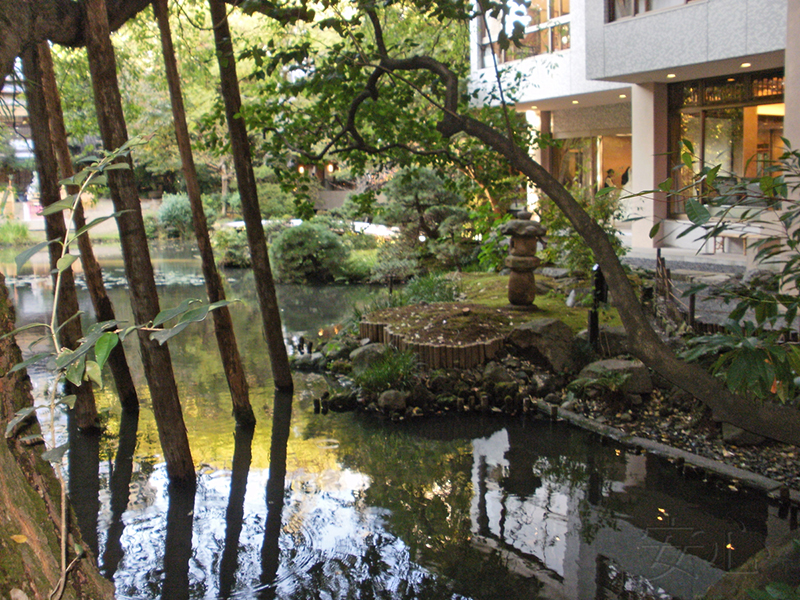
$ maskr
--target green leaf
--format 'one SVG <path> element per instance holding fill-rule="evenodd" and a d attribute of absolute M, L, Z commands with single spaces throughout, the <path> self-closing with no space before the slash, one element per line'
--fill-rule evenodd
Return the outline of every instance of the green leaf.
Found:
<path fill-rule="evenodd" d="M 76 261 L 78 257 L 75 255 L 70 254 L 66 254 L 57 261 L 56 269 L 60 272 L 67 270 Z"/>
<path fill-rule="evenodd" d="M 116 217 L 120 215 L 123 211 L 118 211 L 106 216 L 100 217 L 94 219 L 89 223 L 85 225 L 75 232 L 74 239 L 78 237 L 89 231 L 102 223 L 108 220 Z"/>
<path fill-rule="evenodd" d="M 162 345 L 170 339 L 181 332 L 192 323 L 190 322 L 183 322 L 171 328 L 159 330 L 152 333 L 151 332 L 150 339 L 157 341 Z"/>
<path fill-rule="evenodd" d="M 66 371 L 65 375 L 68 381 L 69 381 L 74 385 L 79 387 L 82 383 L 86 365 L 85 356 L 81 356 L 78 360 L 70 364 Z"/>
<path fill-rule="evenodd" d="M 174 318 L 187 312 L 192 304 L 200 302 L 198 299 L 186 299 L 177 307 L 171 309 L 161 310 L 153 321 L 152 326 L 157 327 Z"/>
<path fill-rule="evenodd" d="M 711 216 L 707 208 L 695 199 L 692 198 L 686 201 L 686 213 L 691 222 L 696 225 L 703 225 L 710 220 Z"/>
<path fill-rule="evenodd" d="M 118 344 L 119 340 L 118 336 L 114 333 L 110 332 L 105 332 L 100 337 L 95 345 L 95 357 L 100 369 L 102 370 L 113 348 Z"/>
<path fill-rule="evenodd" d="M 15 364 L 10 370 L 9 374 L 26 368 L 30 365 L 35 363 L 45 358 L 52 356 L 54 354 L 51 352 L 42 352 L 44 353 L 39 353 L 31 357 L 20 363 Z"/>
<path fill-rule="evenodd" d="M 682 142 L 683 146 L 687 149 L 690 154 L 694 154 L 694 150 L 693 145 L 688 139 L 683 139 Z"/>
<path fill-rule="evenodd" d="M 5 432 L 5 438 L 7 439 L 11 438 L 17 426 L 24 422 L 26 420 L 35 412 L 36 409 L 33 405 L 22 409 L 16 412 L 15 415 L 7 424 Z"/>
<path fill-rule="evenodd" d="M 58 403 L 66 406 L 71 409 L 73 408 L 77 398 L 77 396 L 73 394 L 67 395 L 59 398 Z"/>
<path fill-rule="evenodd" d="M 52 240 L 39 243 L 17 255 L 15 258 L 16 265 L 18 270 L 21 270 L 23 266 L 27 263 L 30 258 L 40 251 L 47 247 L 50 243 L 57 242 L 56 240 Z"/>
<path fill-rule="evenodd" d="M 102 374 L 102 370 L 99 364 L 95 361 L 88 360 L 86 363 L 86 374 L 91 381 L 95 383 L 101 388 L 103 387 Z"/>
<path fill-rule="evenodd" d="M 1 336 L 0 335 L 0 340 L 14 336 L 24 331 L 35 328 L 42 327 L 49 329 L 49 325 L 45 323 L 32 323 L 15 329 Z"/>
<path fill-rule="evenodd" d="M 69 447 L 69 442 L 64 444 L 46 452 L 42 453 L 41 458 L 44 460 L 55 463 L 56 462 L 60 462 L 65 454 Z"/>
<path fill-rule="evenodd" d="M 693 170 L 693 162 L 691 154 L 687 153 L 683 153 L 681 157 L 683 163 L 690 171 Z"/>
<path fill-rule="evenodd" d="M 65 210 L 72 210 L 75 200 L 74 196 L 67 196 L 67 197 L 56 202 L 46 207 L 42 211 L 42 215 L 47 216 Z"/>
<path fill-rule="evenodd" d="M 669 178 L 659 184 L 658 187 L 662 192 L 668 192 L 672 190 L 673 183 L 673 179 Z"/>
<path fill-rule="evenodd" d="M 119 340 L 123 342 L 130 333 L 136 330 L 138 330 L 138 326 L 129 326 L 118 334 Z"/>
<path fill-rule="evenodd" d="M 655 223 L 649 232 L 649 238 L 654 239 L 658 233 L 660 229 L 661 225 L 661 221 L 660 221 L 656 223 Z"/>

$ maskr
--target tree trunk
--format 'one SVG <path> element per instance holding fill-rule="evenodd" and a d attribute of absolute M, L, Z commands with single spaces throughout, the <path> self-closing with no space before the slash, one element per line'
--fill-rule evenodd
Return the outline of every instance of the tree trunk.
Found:
<path fill-rule="evenodd" d="M 216 267 L 193 156 L 180 85 L 180 80 L 171 37 L 167 0 L 153 0 L 153 7 L 159 27 L 168 85 L 170 92 L 175 130 L 191 207 L 194 229 L 200 253 L 208 300 L 211 304 L 226 299 L 221 277 Z M 225 306 L 213 311 L 215 333 L 231 396 L 234 415 L 239 426 L 251 427 L 255 426 L 255 418 L 249 399 L 249 389 L 237 344 L 229 308 Z"/>
<path fill-rule="evenodd" d="M 47 598 L 51 590 L 55 588 L 61 574 L 59 533 L 60 529 L 60 486 L 51 467 L 40 458 L 41 446 L 25 446 L 15 438 L 0 443 L 0 504 L 4 509 L 0 514 L 0 598 L 13 597 L 12 590 L 19 589 L 30 598 Z M 33 405 L 30 380 L 24 370 L 9 374 L 11 367 L 23 359 L 13 337 L 0 338 L 0 423 L 5 424 L 17 410 Z M 91 559 L 83 558 L 69 576 L 63 598 L 92 600 L 114 598 L 113 584 L 101 577 Z M 0 337 L 14 329 L 15 318 L 2 273 L 0 273 Z M 26 434 L 39 433 L 37 424 L 34 419 Z M 74 542 L 80 542 L 80 536 L 74 535 Z"/>
<path fill-rule="evenodd" d="M 60 188 L 58 182 L 57 165 L 49 132 L 47 108 L 42 86 L 42 75 L 37 46 L 29 46 L 23 56 L 23 68 L 25 76 L 26 99 L 36 163 L 40 176 L 41 206 L 48 207 L 60 200 Z M 57 337 L 61 345 L 74 350 L 80 345 L 79 340 L 83 337 L 80 319 L 74 317 L 80 312 L 71 265 L 61 273 L 60 290 L 55 290 L 57 275 L 57 263 L 62 254 L 62 245 L 67 233 L 63 212 L 59 211 L 45 216 L 45 232 L 48 240 L 57 240 L 62 243 L 52 243 L 48 246 L 57 304 L 56 308 L 59 325 L 63 325 Z M 78 387 L 68 382 L 68 390 L 77 397 L 74 407 L 74 414 L 78 428 L 85 430 L 97 429 L 99 425 L 98 416 L 91 381 L 85 381 Z"/>
<path fill-rule="evenodd" d="M 580 206 L 571 195 L 556 179 L 505 136 L 483 123 L 462 115 L 453 124 L 447 119 L 441 129 L 446 136 L 456 133 L 448 125 L 475 137 L 505 156 L 514 167 L 523 173 L 545 193 L 563 211 L 577 232 L 592 250 L 609 286 L 628 336 L 631 353 L 674 384 L 690 393 L 711 408 L 716 418 L 757 434 L 789 444 L 800 445 L 800 411 L 792 407 L 769 403 L 758 403 L 733 395 L 721 382 L 699 366 L 678 359 L 673 352 L 656 334 L 649 321 L 605 232 Z"/>
<path fill-rule="evenodd" d="M 159 303 L 138 194 L 131 169 L 119 169 L 108 172 L 108 181 L 115 209 L 120 214 L 116 217 L 134 317 L 137 324 L 144 325 L 151 322 L 160 311 Z M 148 332 L 139 330 L 139 339 L 143 364 L 151 395 L 154 413 L 170 479 L 191 486 L 195 485 L 195 473 L 168 347 L 150 339 Z M 106 149 L 113 150 L 123 145 L 128 138 L 117 80 L 115 56 L 111 42 L 104 0 L 87 0 L 87 51 L 101 135 Z"/>
<path fill-rule="evenodd" d="M 46 42 L 38 45 L 43 78 L 43 88 L 47 106 L 51 134 L 62 179 L 67 179 L 74 175 L 71 155 L 69 150 L 61 103 L 57 87 L 50 48 Z M 116 320 L 113 306 L 108 296 L 103 282 L 101 268 L 94 254 L 90 236 L 88 232 L 77 239 L 86 282 L 94 309 L 96 318 L 99 322 Z M 112 350 L 107 362 L 113 376 L 122 407 L 127 411 L 138 411 L 139 407 L 138 397 L 122 344 L 117 344 Z M 72 218 L 77 231 L 86 225 L 82 202 L 78 201 Z M 79 186 L 67 186 L 67 193 L 76 195 L 79 191 Z"/>
<path fill-rule="evenodd" d="M 251 159 L 251 151 L 245 123 L 240 114 L 241 102 L 231 36 L 228 24 L 225 3 L 221 0 L 209 0 L 220 72 L 221 85 L 234 160 L 234 164 L 255 278 L 256 291 L 261 311 L 263 326 L 268 346 L 272 370 L 276 388 L 287 392 L 294 389 L 284 342 L 280 316 L 259 207 L 255 179 Z"/>

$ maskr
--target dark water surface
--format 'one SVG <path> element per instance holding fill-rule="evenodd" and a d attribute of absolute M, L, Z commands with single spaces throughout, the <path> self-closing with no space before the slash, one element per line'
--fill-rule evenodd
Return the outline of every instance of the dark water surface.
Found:
<path fill-rule="evenodd" d="M 209 319 L 169 341 L 198 477 L 197 492 L 191 495 L 169 486 L 144 385 L 139 385 L 144 407 L 137 419 L 120 411 L 111 382 L 97 395 L 107 429 L 102 437 L 86 437 L 72 431 L 67 416 L 60 414 L 53 425 L 60 440 L 71 439 L 68 463 L 71 495 L 87 545 L 92 548 L 104 573 L 115 581 L 118 599 L 249 598 L 312 599 L 492 599 L 563 598 L 579 600 L 622 599 L 690 599 L 759 550 L 786 534 L 789 525 L 762 495 L 682 475 L 677 468 L 652 455 L 640 455 L 561 423 L 488 417 L 431 419 L 394 424 L 355 414 L 313 415 L 312 401 L 326 386 L 321 376 L 297 376 L 294 397 L 275 397 L 252 286 L 252 272 L 228 272 L 229 297 L 242 299 L 232 309 L 258 422 L 254 433 L 237 432 Z M 285 337 L 314 339 L 318 332 L 343 320 L 354 304 L 372 293 L 367 287 L 280 287 Z M 175 306 L 188 297 L 205 297 L 197 259 L 167 250 L 155 257 L 162 308 Z M 22 324 L 43 319 L 50 303 L 45 269 L 18 274 L 0 258 Z M 103 259 L 119 318 L 131 319 L 120 259 L 111 255 Z M 48 374 L 34 367 L 37 402 L 42 402 Z M 144 382 L 135 346 L 129 348 L 137 383 Z M 35 339 L 32 334 L 20 339 L 21 347 Z M 48 429 L 47 410 L 38 415 Z M 80 304 L 91 312 L 85 293 Z"/>

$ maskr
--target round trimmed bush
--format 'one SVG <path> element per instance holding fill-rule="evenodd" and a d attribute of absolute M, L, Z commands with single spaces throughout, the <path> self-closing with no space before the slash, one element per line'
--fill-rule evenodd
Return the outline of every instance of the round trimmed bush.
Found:
<path fill-rule="evenodd" d="M 335 280 L 341 273 L 349 252 L 338 235 L 321 225 L 305 222 L 296 227 L 286 228 L 275 237 L 272 245 L 273 263 L 275 267 L 277 279 L 282 282 L 300 283 L 304 282 L 325 283 Z"/>

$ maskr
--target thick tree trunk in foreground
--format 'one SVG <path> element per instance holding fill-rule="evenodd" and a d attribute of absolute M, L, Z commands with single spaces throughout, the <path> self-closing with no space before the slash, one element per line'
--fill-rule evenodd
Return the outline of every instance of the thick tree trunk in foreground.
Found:
<path fill-rule="evenodd" d="M 555 202 L 594 253 L 607 281 L 628 336 L 631 353 L 674 384 L 690 393 L 712 409 L 715 418 L 760 435 L 789 444 L 800 444 L 800 410 L 778 404 L 750 401 L 734 395 L 718 380 L 701 367 L 678 359 L 670 348 L 658 337 L 648 319 L 606 234 L 598 224 L 592 220 L 562 185 L 542 167 L 521 150 L 510 140 L 489 126 L 468 117 L 459 116 L 451 119 L 446 117 L 439 129 L 447 136 L 462 131 L 477 138 L 506 157 L 512 165 L 523 173 Z"/>
<path fill-rule="evenodd" d="M 134 317 L 137 324 L 144 325 L 152 321 L 160 311 L 159 303 L 138 194 L 131 169 L 119 169 L 108 172 L 108 181 L 117 217 L 117 221 Z M 150 339 L 148 332 L 139 330 L 139 339 L 143 364 L 150 391 L 161 444 L 171 481 L 195 486 L 195 472 L 168 347 Z M 127 140 L 128 136 L 123 114 L 116 72 L 116 65 L 104 0 L 87 0 L 87 49 L 100 130 L 105 148 L 109 150 L 120 148 Z"/>
<path fill-rule="evenodd" d="M 72 160 L 67 141 L 67 137 L 59 93 L 57 88 L 51 53 L 48 44 L 43 42 L 38 45 L 43 81 L 43 88 L 47 105 L 51 135 L 62 179 L 67 179 L 74 175 Z M 103 283 L 101 268 L 94 254 L 89 232 L 79 237 L 77 241 L 86 282 L 94 309 L 96 318 L 99 322 L 116 321 L 114 310 Z M 138 397 L 122 343 L 117 345 L 112 350 L 107 362 L 113 376 L 122 407 L 127 411 L 138 411 L 139 407 Z M 72 218 L 77 231 L 86 225 L 82 201 L 78 202 Z M 79 191 L 78 186 L 67 186 L 67 193 L 76 195 Z"/>
<path fill-rule="evenodd" d="M 19 589 L 30 598 L 47 598 L 51 590 L 55 588 L 60 577 L 60 487 L 51 466 L 40 459 L 41 446 L 24 446 L 16 438 L 0 442 L 0 519 L 0 598 L 10 598 L 12 590 Z M 22 360 L 21 353 L 13 338 L 0 339 L 0 425 L 4 431 L 6 424 L 17 410 L 32 405 L 30 380 L 24 370 L 8 375 L 10 368 Z M 63 598 L 93 600 L 113 598 L 114 591 L 112 583 L 102 578 L 90 558 L 83 558 L 70 573 Z M 0 274 L 0 337 L 14 329 L 15 319 L 2 274 Z M 38 433 L 38 425 L 34 422 L 23 434 Z M 70 540 L 69 549 L 80 537 Z"/>
<path fill-rule="evenodd" d="M 221 278 L 216 266 L 206 218 L 203 208 L 200 189 L 192 153 L 177 65 L 170 30 L 167 0 L 153 0 L 153 6 L 160 32 L 167 79 L 170 92 L 175 130 L 191 207 L 194 228 L 200 254 L 209 304 L 221 301 L 226 298 Z M 218 345 L 232 399 L 233 411 L 238 425 L 250 427 L 255 426 L 255 418 L 249 399 L 249 389 L 235 335 L 229 307 L 225 306 L 213 311 L 214 327 Z"/>
<path fill-rule="evenodd" d="M 220 72 L 220 79 L 240 196 L 255 278 L 256 291 L 261 311 L 264 330 L 268 346 L 274 380 L 277 390 L 292 391 L 293 384 L 283 337 L 281 321 L 259 207 L 255 179 L 251 159 L 250 145 L 244 120 L 239 116 L 241 101 L 232 42 L 224 0 L 209 0 Z"/>
<path fill-rule="evenodd" d="M 40 202 L 45 208 L 61 200 L 58 182 L 57 166 L 49 131 L 46 103 L 42 86 L 42 77 L 37 46 L 30 46 L 23 55 L 26 97 L 37 168 L 40 175 Z M 60 345 L 75 350 L 80 344 L 79 340 L 83 337 L 80 319 L 75 317 L 79 311 L 72 267 L 65 269 L 61 275 L 60 290 L 55 290 L 57 263 L 62 254 L 62 244 L 52 242 L 48 247 L 57 305 L 56 309 L 59 325 L 63 325 L 58 336 Z M 85 430 L 98 428 L 98 416 L 91 382 L 85 381 L 79 386 L 68 383 L 69 392 L 76 394 L 74 414 L 78 428 Z M 67 231 L 63 213 L 59 211 L 45 216 L 45 229 L 48 240 L 64 241 Z"/>

